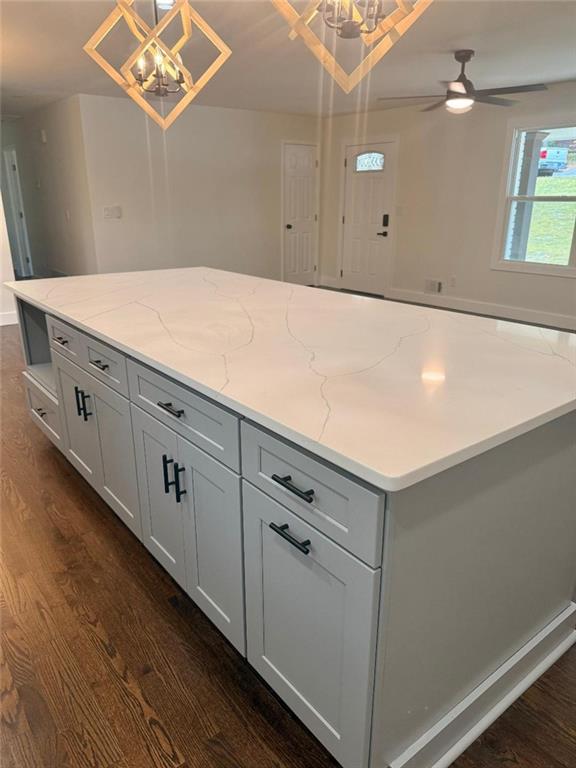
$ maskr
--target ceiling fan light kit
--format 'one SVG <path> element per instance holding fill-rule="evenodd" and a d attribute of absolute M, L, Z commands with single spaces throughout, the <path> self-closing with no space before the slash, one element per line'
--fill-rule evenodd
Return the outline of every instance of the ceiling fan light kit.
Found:
<path fill-rule="evenodd" d="M 175 0 L 171 5 L 155 0 L 155 26 L 151 27 L 133 9 L 134 0 L 116 0 L 116 6 L 84 46 L 85 52 L 165 131 L 186 108 L 222 66 L 231 54 L 231 50 L 210 25 L 195 11 L 187 0 Z M 196 29 L 213 44 L 218 54 L 205 71 L 195 80 L 189 70 L 184 66 L 180 52 L 190 40 Z M 138 44 L 127 60 L 117 70 L 97 49 L 121 21 L 125 23 Z M 150 94 L 162 99 L 177 92 L 183 95 L 164 116 L 146 97 Z M 170 47 L 161 39 L 164 32 L 178 17 L 182 27 L 182 34 L 176 43 Z M 168 8 L 162 19 L 158 19 L 158 8 Z"/>

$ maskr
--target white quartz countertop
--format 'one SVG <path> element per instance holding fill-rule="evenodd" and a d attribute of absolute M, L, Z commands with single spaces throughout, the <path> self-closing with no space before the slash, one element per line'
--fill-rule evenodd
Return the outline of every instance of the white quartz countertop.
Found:
<path fill-rule="evenodd" d="M 388 491 L 397 491 L 490 449 L 576 408 L 576 334 L 316 289 L 205 268 L 188 268 L 15 282 L 7 284 L 18 296 L 73 324 L 374 485 Z"/>

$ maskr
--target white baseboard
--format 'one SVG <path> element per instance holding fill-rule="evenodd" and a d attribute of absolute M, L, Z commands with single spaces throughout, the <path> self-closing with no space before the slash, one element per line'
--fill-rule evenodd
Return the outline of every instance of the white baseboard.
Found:
<path fill-rule="evenodd" d="M 17 311 L 10 311 L 6 312 L 0 312 L 0 326 L 10 325 L 17 324 L 18 320 L 17 319 Z"/>
<path fill-rule="evenodd" d="M 551 622 L 471 693 L 400 755 L 390 763 L 390 768 L 447 768 L 529 687 L 576 642 L 576 603 L 572 604 Z"/>
<path fill-rule="evenodd" d="M 451 309 L 483 315 L 492 316 L 540 325 L 545 325 L 575 331 L 576 327 L 576 316 L 545 312 L 521 307 L 498 304 L 444 295 L 429 294 L 424 292 L 392 288 L 386 291 L 386 298 L 431 306 L 444 309 Z"/>

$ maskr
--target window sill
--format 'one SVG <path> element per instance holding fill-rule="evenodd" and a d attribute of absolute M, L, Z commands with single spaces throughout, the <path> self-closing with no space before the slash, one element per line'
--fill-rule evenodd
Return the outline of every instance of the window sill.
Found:
<path fill-rule="evenodd" d="M 519 261 L 509 261 L 499 260 L 491 264 L 491 269 L 496 270 L 548 276 L 553 277 L 576 278 L 576 267 L 572 266 L 561 266 Z"/>

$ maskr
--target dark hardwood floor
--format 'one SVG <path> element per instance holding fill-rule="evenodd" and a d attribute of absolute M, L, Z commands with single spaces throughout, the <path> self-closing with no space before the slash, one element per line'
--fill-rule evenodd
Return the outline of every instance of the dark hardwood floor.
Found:
<path fill-rule="evenodd" d="M 328 768 L 337 764 L 277 700 L 226 641 L 35 426 L 26 415 L 20 372 L 22 365 L 16 326 L 2 329 L 1 402 L 1 448 L 2 574 L 0 685 L 2 734 L 0 762 L 3 768 L 177 768 Z M 454 768 L 576 768 L 576 647 L 560 661 L 455 762 Z"/>

